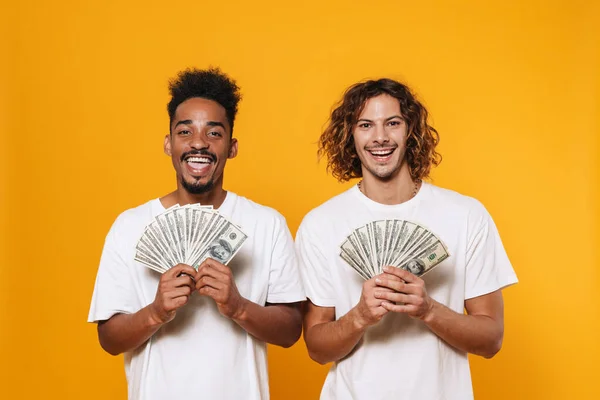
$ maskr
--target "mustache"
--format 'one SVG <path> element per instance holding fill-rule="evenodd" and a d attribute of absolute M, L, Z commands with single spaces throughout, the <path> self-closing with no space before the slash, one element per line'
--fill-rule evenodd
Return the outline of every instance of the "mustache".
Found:
<path fill-rule="evenodd" d="M 214 163 L 216 160 L 216 155 L 204 149 L 200 149 L 202 150 L 193 150 L 183 153 L 180 159 L 183 162 L 187 157 L 194 156 L 200 156 L 209 157 Z"/>

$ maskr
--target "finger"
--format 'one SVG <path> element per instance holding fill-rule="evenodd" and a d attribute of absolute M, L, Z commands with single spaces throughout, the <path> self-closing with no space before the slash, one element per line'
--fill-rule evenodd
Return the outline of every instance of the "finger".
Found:
<path fill-rule="evenodd" d="M 195 276 L 196 272 L 191 266 L 184 264 L 179 263 L 181 264 L 178 264 L 166 271 L 163 275 L 167 277 L 168 278 L 172 278 L 176 277 L 181 273 L 183 272 L 191 276 Z"/>
<path fill-rule="evenodd" d="M 190 278 L 192 282 L 195 282 L 195 272 L 194 275 L 190 275 L 189 273 L 185 272 L 181 272 L 176 276 L 179 277 L 186 276 Z"/>
<path fill-rule="evenodd" d="M 396 292 L 392 292 L 376 291 L 374 295 L 376 299 L 385 300 L 394 303 L 399 303 L 412 304 L 412 296 L 405 294 Z"/>
<path fill-rule="evenodd" d="M 393 280 L 400 282 L 405 282 L 405 280 L 393 274 L 392 274 L 384 272 L 380 274 L 375 276 L 374 278 L 377 279 L 377 278 L 382 279 L 380 278 L 385 278 Z M 396 267 L 391 267 L 394 268 Z"/>
<path fill-rule="evenodd" d="M 195 282 L 194 279 L 187 274 L 183 274 L 178 277 L 173 279 L 172 282 L 173 287 L 178 287 L 187 286 L 191 288 L 193 290 L 195 286 Z"/>
<path fill-rule="evenodd" d="M 211 258 L 207 258 L 206 262 L 214 268 L 219 271 L 225 273 L 229 270 L 229 267 L 228 267 L 221 263 Z"/>
<path fill-rule="evenodd" d="M 389 278 L 393 275 L 387 274 L 382 274 L 380 278 L 376 278 L 375 281 L 377 287 L 387 288 L 397 292 L 405 292 L 408 285 L 397 277 Z"/>
<path fill-rule="evenodd" d="M 199 294 L 202 295 L 213 298 L 216 301 L 220 291 L 210 286 L 202 286 L 198 291 Z"/>
<path fill-rule="evenodd" d="M 408 305 L 404 304 L 398 305 L 387 302 L 383 302 L 382 307 L 383 307 L 390 312 L 403 313 L 410 314 L 416 312 L 417 310 L 416 306 L 412 305 Z"/>
<path fill-rule="evenodd" d="M 180 296 L 170 299 L 166 302 L 166 308 L 171 311 L 173 311 L 181 307 L 187 303 L 189 299 L 189 296 Z"/>
<path fill-rule="evenodd" d="M 177 287 L 165 292 L 163 296 L 164 296 L 165 299 L 173 299 L 182 296 L 188 296 L 192 293 L 193 289 L 186 285 L 185 286 Z"/>
<path fill-rule="evenodd" d="M 374 317 L 380 318 L 382 317 L 389 312 L 383 305 L 384 304 L 389 302 L 385 301 L 381 301 L 378 306 L 374 307 L 372 312 Z"/>
<path fill-rule="evenodd" d="M 221 290 L 225 288 L 226 286 L 224 283 L 219 281 L 211 276 L 205 275 L 197 281 L 195 286 L 196 290 L 199 290 L 204 287 L 207 286 L 211 287 L 217 290 Z"/>
<path fill-rule="evenodd" d="M 214 268 L 212 264 L 207 264 L 202 267 L 198 272 L 195 277 L 197 282 L 205 276 L 209 276 L 218 280 L 222 282 L 226 282 L 230 281 L 230 274 L 226 272 L 223 272 Z"/>
<path fill-rule="evenodd" d="M 401 268 L 390 266 L 385 266 L 387 267 L 383 267 L 383 271 L 388 274 L 393 275 L 403 280 L 408 283 L 412 283 L 417 281 L 419 278 L 413 274 Z"/>

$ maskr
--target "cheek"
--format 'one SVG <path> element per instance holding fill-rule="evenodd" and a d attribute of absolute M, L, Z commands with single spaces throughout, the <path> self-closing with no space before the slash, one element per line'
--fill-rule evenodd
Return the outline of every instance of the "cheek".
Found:
<path fill-rule="evenodd" d="M 354 133 L 353 135 L 354 145 L 356 150 L 360 152 L 360 151 L 364 149 L 368 140 L 366 138 L 367 134 Z"/>

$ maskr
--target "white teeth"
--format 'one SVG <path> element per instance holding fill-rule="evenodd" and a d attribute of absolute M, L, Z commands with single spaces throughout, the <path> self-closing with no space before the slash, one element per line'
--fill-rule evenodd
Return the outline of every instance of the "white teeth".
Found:
<path fill-rule="evenodd" d="M 387 150 L 381 151 L 382 150 L 378 151 L 369 151 L 375 156 L 386 156 L 393 153 L 392 152 L 395 150 Z"/>
<path fill-rule="evenodd" d="M 190 158 L 186 159 L 186 162 L 203 163 L 210 163 L 211 161 L 211 159 L 206 157 L 188 157 Z"/>

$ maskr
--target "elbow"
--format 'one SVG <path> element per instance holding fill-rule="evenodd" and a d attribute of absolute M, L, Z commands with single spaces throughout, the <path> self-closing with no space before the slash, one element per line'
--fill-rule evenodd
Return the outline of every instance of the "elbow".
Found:
<path fill-rule="evenodd" d="M 106 352 L 112 356 L 117 356 L 121 354 L 123 353 L 114 349 L 109 349 L 105 347 L 102 348 L 106 351 Z"/>
<path fill-rule="evenodd" d="M 320 354 L 317 352 L 311 351 L 309 348 L 308 352 L 311 359 L 321 365 L 323 365 L 327 364 L 332 361 L 327 359 L 321 354 Z"/>
<path fill-rule="evenodd" d="M 293 346 L 299 339 L 301 335 L 301 327 L 299 330 L 292 335 L 290 335 L 282 341 L 279 345 L 284 348 L 289 348 Z"/>
<path fill-rule="evenodd" d="M 493 358 L 501 349 L 503 340 L 502 335 L 498 337 L 491 341 L 490 342 L 482 352 L 482 354 L 481 354 L 484 358 L 489 359 Z"/>
<path fill-rule="evenodd" d="M 110 340 L 109 334 L 107 333 L 105 328 L 101 325 L 99 325 L 98 330 L 98 339 L 101 347 L 104 351 L 113 356 L 120 355 L 124 351 L 115 346 L 114 342 Z"/>
<path fill-rule="evenodd" d="M 302 332 L 302 325 L 301 320 L 298 320 L 288 332 L 279 339 L 276 343 L 271 343 L 284 348 L 288 348 L 292 347 L 296 343 L 297 343 L 301 336 Z"/>
<path fill-rule="evenodd" d="M 113 356 L 117 356 L 123 353 L 121 351 L 113 346 L 112 346 L 100 337 L 100 344 L 103 350 L 109 354 Z"/>

